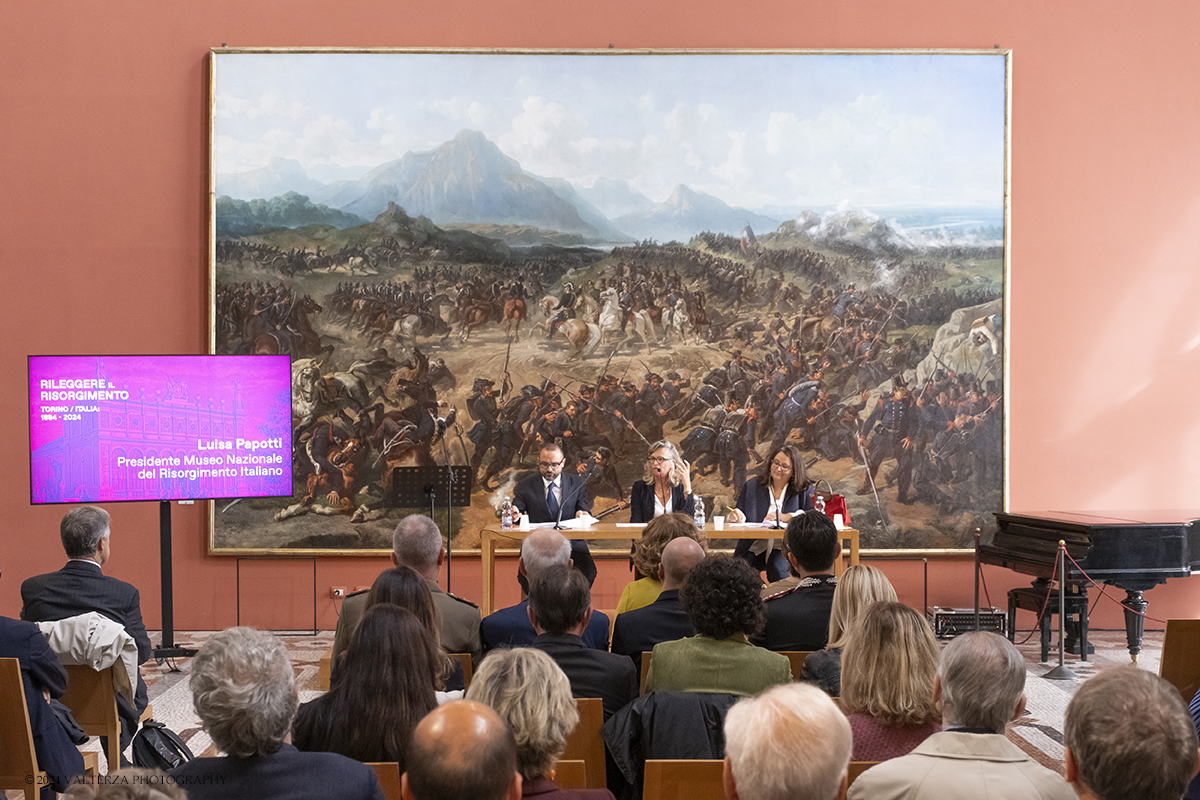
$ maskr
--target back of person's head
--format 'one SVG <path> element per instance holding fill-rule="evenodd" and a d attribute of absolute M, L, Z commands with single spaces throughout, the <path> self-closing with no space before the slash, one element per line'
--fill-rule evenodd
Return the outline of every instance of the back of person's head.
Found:
<path fill-rule="evenodd" d="M 888 726 L 915 726 L 936 721 L 938 716 L 934 700 L 934 683 L 938 666 L 938 647 L 928 624 L 922 615 L 903 604 L 891 602 L 874 604 L 866 609 L 852 627 L 841 657 L 841 697 L 847 709 L 864 712 Z"/>
<path fill-rule="evenodd" d="M 162 770 L 126 767 L 108 774 L 105 779 L 95 782 L 85 781 L 72 784 L 63 796 L 69 800 L 187 800 L 186 791 Z"/>
<path fill-rule="evenodd" d="M 736 633 L 752 636 L 762 629 L 765 617 L 761 595 L 761 581 L 759 575 L 741 559 L 722 554 L 713 554 L 694 565 L 680 589 L 679 600 L 697 634 L 716 639 L 724 639 Z"/>
<path fill-rule="evenodd" d="M 517 749 L 515 739 L 502 719 L 489 706 L 469 700 L 456 700 L 443 704 L 428 714 L 416 727 L 411 744 L 408 770 L 402 775 L 402 796 L 407 800 L 514 800 L 520 797 L 520 777 L 517 771 Z"/>
<path fill-rule="evenodd" d="M 564 565 L 551 565 L 537 572 L 530 583 L 529 598 L 529 609 L 539 627 L 551 634 L 562 634 L 582 623 L 585 619 L 590 606 L 590 588 L 587 580 L 579 571 Z"/>
<path fill-rule="evenodd" d="M 727 777 L 732 777 L 732 785 L 726 781 L 726 796 L 732 800 L 832 800 L 839 795 L 846 779 L 852 748 L 851 728 L 845 716 L 825 693 L 810 684 L 793 683 L 775 686 L 754 697 L 741 700 L 729 710 L 724 725 L 726 745 Z"/>
<path fill-rule="evenodd" d="M 421 622 L 432 629 L 436 629 L 437 613 L 432 599 L 432 595 L 424 578 L 412 568 L 407 566 L 397 566 L 382 572 L 373 583 L 364 605 L 364 610 L 385 603 L 400 606 L 413 612 Z"/>
<path fill-rule="evenodd" d="M 60 522 L 60 535 L 66 555 L 71 559 L 91 557 L 99 547 L 102 539 L 109 534 L 111 522 L 109 513 L 102 508 L 95 506 L 82 506 L 67 513 Z"/>
<path fill-rule="evenodd" d="M 292 666 L 284 643 L 271 634 L 247 627 L 233 627 L 217 633 L 202 647 L 192 661 L 191 687 L 194 707 L 204 728 L 220 751 L 239 757 L 264 756 L 278 751 L 289 731 L 298 703 Z"/>
<path fill-rule="evenodd" d="M 330 705 L 328 741 L 338 741 L 338 751 L 365 761 L 397 761 L 404 768 L 409 739 L 417 722 L 437 705 L 436 690 L 444 686 L 446 659 L 430 632 L 412 612 L 404 608 L 386 603 L 374 606 L 367 610 L 355 630 L 346 651 L 339 660 L 326 701 Z"/>
<path fill-rule="evenodd" d="M 565 749 L 567 738 L 578 724 L 579 716 L 567 676 L 548 654 L 535 648 L 494 649 L 482 662 L 466 692 L 466 699 L 481 702 L 493 708 L 508 725 L 516 741 L 519 771 L 527 781 L 547 775 Z"/>
<path fill-rule="evenodd" d="M 707 542 L 703 533 L 696 528 L 694 520 L 686 514 L 677 512 L 660 515 L 647 524 L 640 539 L 635 542 L 633 560 L 635 570 L 644 577 L 657 578 L 663 550 L 670 541 L 680 537 L 687 537 L 701 543 L 707 549 Z"/>
<path fill-rule="evenodd" d="M 897 602 L 898 598 L 892 585 L 882 571 L 870 565 L 851 565 L 838 579 L 832 603 L 829 627 L 828 648 L 844 648 L 850 627 L 868 606 L 881 602 Z"/>
<path fill-rule="evenodd" d="M 1003 733 L 1006 725 L 1013 718 L 1022 702 L 1026 675 L 1026 665 L 1019 651 L 1003 636 L 991 632 L 978 631 L 963 634 L 954 639 L 943 651 L 938 671 L 944 726 L 978 728 Z"/>
<path fill-rule="evenodd" d="M 1192 718 L 1177 689 L 1160 677 L 1131 665 L 1108 670 L 1088 680 L 1078 689 L 1067 708 L 1064 735 L 1067 752 L 1067 779 L 1100 800 L 1176 800 L 1182 796 L 1197 769 L 1199 759 L 1197 734 Z"/>
<path fill-rule="evenodd" d="M 444 546 L 441 533 L 435 522 L 424 514 L 411 514 L 400 521 L 393 533 L 393 553 L 398 564 L 408 566 L 422 573 L 438 568 L 438 559 Z"/>
<path fill-rule="evenodd" d="M 790 520 L 785 532 L 785 541 L 789 552 L 795 559 L 799 567 L 809 573 L 818 573 L 831 572 L 834 563 L 841 553 L 841 544 L 836 527 L 830 518 L 824 514 L 816 511 L 810 511 L 795 516 Z"/>
<path fill-rule="evenodd" d="M 567 565 L 571 559 L 570 542 L 560 532 L 549 529 L 538 529 L 529 534 L 523 541 L 521 549 L 521 558 L 527 576 L 531 580 L 540 570 L 553 565 Z"/>
<path fill-rule="evenodd" d="M 661 560 L 664 589 L 668 587 L 677 588 L 683 584 L 692 568 L 706 557 L 706 550 L 703 543 L 687 537 L 679 537 L 667 543 L 663 550 Z"/>

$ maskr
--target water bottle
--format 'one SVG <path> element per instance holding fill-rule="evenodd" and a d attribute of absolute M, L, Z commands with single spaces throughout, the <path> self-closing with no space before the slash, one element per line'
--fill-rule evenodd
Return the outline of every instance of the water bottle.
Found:
<path fill-rule="evenodd" d="M 824 498 L 818 493 L 814 493 L 813 505 L 814 511 L 824 514 L 826 505 Z"/>
<path fill-rule="evenodd" d="M 702 497 L 695 495 L 694 514 L 694 523 L 697 529 L 704 530 L 705 526 L 705 511 Z"/>
<path fill-rule="evenodd" d="M 506 498 L 501 507 L 500 517 L 502 530 L 511 530 L 513 527 L 513 520 L 512 505 L 510 499 Z"/>

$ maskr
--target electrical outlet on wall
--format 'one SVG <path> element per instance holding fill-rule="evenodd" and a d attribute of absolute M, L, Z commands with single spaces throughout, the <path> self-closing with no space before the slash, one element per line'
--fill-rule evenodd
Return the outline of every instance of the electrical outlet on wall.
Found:
<path fill-rule="evenodd" d="M 345 597 L 346 591 L 344 587 L 331 587 L 331 597 L 337 599 Z"/>

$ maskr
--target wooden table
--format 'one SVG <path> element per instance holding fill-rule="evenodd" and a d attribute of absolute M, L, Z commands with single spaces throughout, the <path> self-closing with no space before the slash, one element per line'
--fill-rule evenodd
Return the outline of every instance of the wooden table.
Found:
<path fill-rule="evenodd" d="M 486 527 L 481 533 L 481 613 L 485 616 L 495 611 L 495 559 L 498 542 L 502 540 L 518 543 L 532 532 L 515 529 L 503 532 L 498 525 Z M 561 531 L 569 539 L 600 540 L 640 540 L 644 525 L 631 524 L 600 523 L 587 528 Z M 783 530 L 765 529 L 758 525 L 725 525 L 723 530 L 717 531 L 711 524 L 703 531 L 709 539 L 755 539 L 774 538 L 782 541 Z M 859 531 L 847 527 L 839 532 L 845 554 L 848 549 L 849 565 L 857 565 L 859 561 Z M 840 557 L 835 563 L 835 574 L 840 576 L 846 567 Z"/>

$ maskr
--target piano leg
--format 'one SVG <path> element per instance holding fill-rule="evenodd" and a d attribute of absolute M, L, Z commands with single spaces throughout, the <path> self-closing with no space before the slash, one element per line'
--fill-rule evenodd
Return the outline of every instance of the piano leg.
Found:
<path fill-rule="evenodd" d="M 1139 590 L 1127 590 L 1127 597 L 1121 604 L 1125 607 L 1124 611 L 1126 626 L 1128 648 L 1131 655 L 1132 661 L 1136 663 L 1141 650 L 1144 627 L 1144 612 L 1148 604 L 1143 598 L 1143 592 Z"/>

